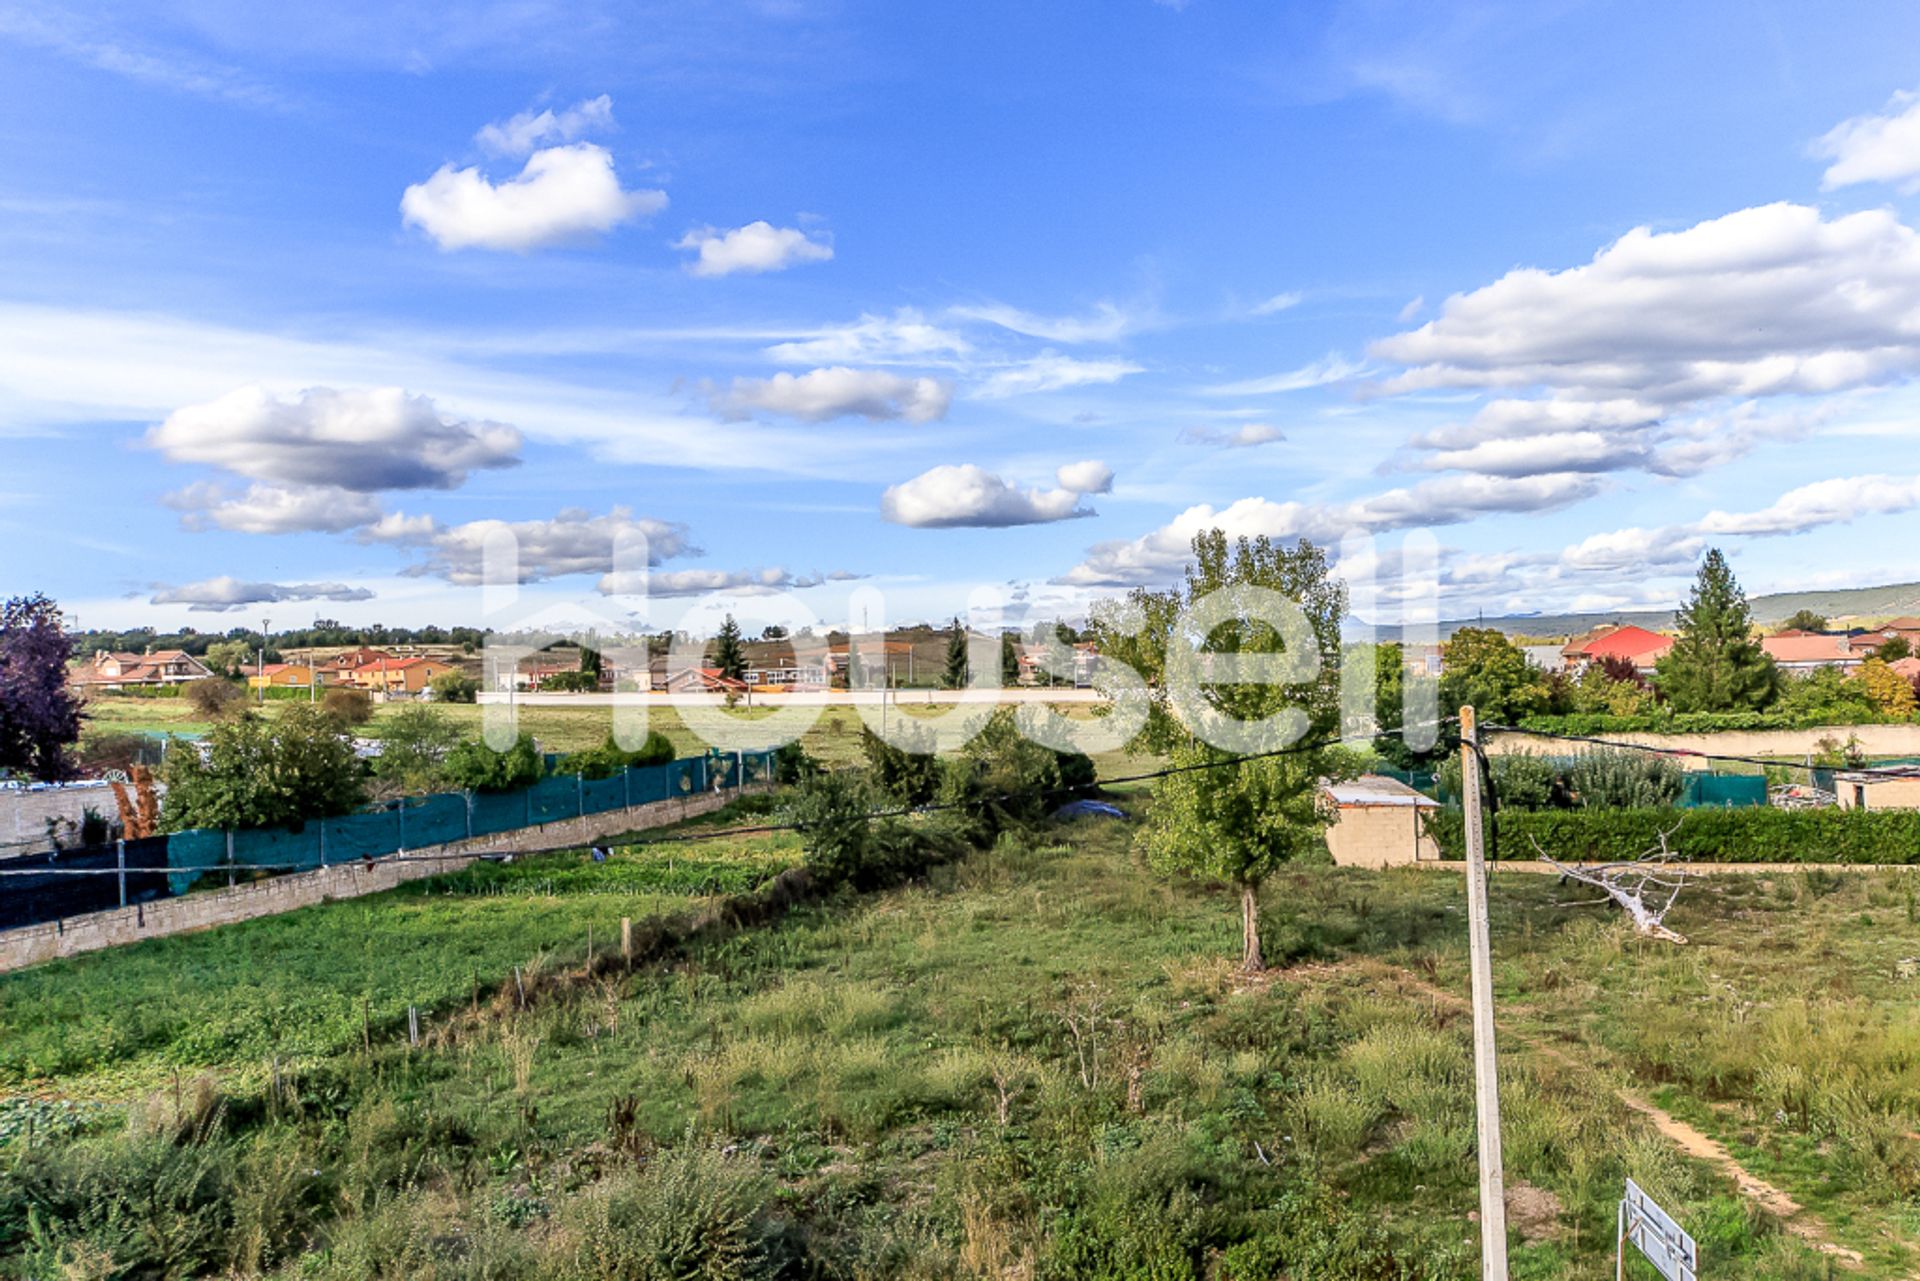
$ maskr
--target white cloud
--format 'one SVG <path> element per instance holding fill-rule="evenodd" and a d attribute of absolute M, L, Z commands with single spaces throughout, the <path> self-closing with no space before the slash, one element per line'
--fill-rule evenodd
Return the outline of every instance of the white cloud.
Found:
<path fill-rule="evenodd" d="M 970 354 L 972 346 L 962 335 L 929 322 L 916 310 L 902 308 L 890 317 L 867 313 L 851 324 L 821 329 L 801 338 L 768 346 L 765 353 L 778 363 L 794 365 L 932 363 Z"/>
<path fill-rule="evenodd" d="M 426 559 L 404 572 L 414 576 L 436 576 L 456 585 L 476 585 L 484 583 L 488 545 L 510 537 L 517 550 L 518 580 L 525 583 L 578 574 L 606 575 L 617 572 L 627 563 L 652 566 L 681 555 L 695 554 L 686 525 L 636 516 L 626 507 L 614 507 L 606 515 L 593 515 L 582 509 L 565 509 L 549 520 L 478 520 L 449 527 L 389 526 L 398 541 L 421 543 L 427 548 Z"/>
<path fill-rule="evenodd" d="M 711 570 L 699 569 L 657 572 L 628 571 L 607 574 L 599 581 L 598 590 L 607 595 L 643 595 L 655 598 L 677 598 L 719 593 L 742 596 L 763 595 L 779 592 L 804 590 L 830 582 L 851 581 L 865 576 L 847 571 L 827 573 L 795 574 L 783 567 L 748 570 Z"/>
<path fill-rule="evenodd" d="M 1645 446 L 1637 440 L 1591 431 L 1542 434 L 1530 437 L 1493 439 L 1460 449 L 1439 450 L 1427 455 L 1422 465 L 1426 470 L 1462 470 L 1502 476 L 1526 476 L 1560 472 L 1604 472 L 1645 465 L 1648 456 Z"/>
<path fill-rule="evenodd" d="M 758 410 L 816 422 L 857 414 L 871 420 L 905 420 L 922 424 L 944 418 L 951 402 L 952 384 L 932 377 L 907 377 L 882 371 L 835 367 L 816 369 L 799 376 L 783 372 L 766 379 L 735 379 L 728 389 L 711 396 L 715 411 L 737 418 Z"/>
<path fill-rule="evenodd" d="M 664 191 L 622 189 L 610 152 L 592 143 L 575 143 L 534 151 L 519 175 L 496 185 L 476 167 L 461 169 L 446 164 L 425 182 L 407 187 L 400 206 L 405 224 L 419 226 L 445 250 L 481 248 L 519 252 L 592 238 L 629 221 L 656 213 L 668 203 Z"/>
<path fill-rule="evenodd" d="M 1219 526 L 1231 537 L 1264 535 L 1276 539 L 1304 538 L 1330 544 L 1350 532 L 1371 532 L 1459 523 L 1487 514 L 1545 512 L 1570 505 L 1598 493 L 1598 483 L 1590 476 L 1569 474 L 1512 479 L 1477 475 L 1438 478 L 1348 503 L 1318 504 L 1293 501 L 1275 503 L 1259 497 L 1244 498 L 1221 510 L 1205 503 L 1188 508 L 1164 526 L 1138 538 L 1096 544 L 1081 563 L 1057 581 L 1077 586 L 1128 586 L 1170 580 L 1190 558 L 1192 537 L 1201 531 Z"/>
<path fill-rule="evenodd" d="M 1787 492 L 1767 508 L 1745 513 L 1711 512 L 1697 524 L 1700 531 L 1708 534 L 1775 535 L 1798 533 L 1829 524 L 1848 523 L 1860 516 L 1904 512 L 1920 504 L 1920 478 L 1867 475 L 1818 481 Z"/>
<path fill-rule="evenodd" d="M 1630 399 L 1667 408 L 1711 397 L 1824 393 L 1886 381 L 1920 366 L 1920 240 L 1889 211 L 1877 209 L 1824 221 L 1817 209 L 1785 203 L 1747 209 L 1671 233 L 1639 227 L 1600 251 L 1589 264 L 1558 272 L 1518 268 L 1481 289 L 1450 297 L 1436 320 L 1373 344 L 1372 355 L 1407 367 L 1385 384 L 1387 389 L 1537 387 L 1575 399 Z"/>
<path fill-rule="evenodd" d="M 1285 440 L 1285 435 L 1277 427 L 1263 423 L 1248 423 L 1232 428 L 1220 428 L 1202 425 L 1188 427 L 1181 432 L 1181 439 L 1188 443 L 1230 448 L 1247 448 Z"/>
<path fill-rule="evenodd" d="M 1559 567 L 1569 572 L 1639 573 L 1690 566 L 1704 548 L 1704 539 L 1671 527 L 1652 529 L 1633 527 L 1594 534 L 1563 549 L 1558 558 Z"/>
<path fill-rule="evenodd" d="M 323 600 L 338 602 L 371 600 L 374 594 L 370 589 L 335 582 L 288 584 L 242 581 L 229 575 L 177 586 L 160 586 L 151 598 L 152 605 L 186 604 L 191 612 L 227 612 L 258 604 Z"/>
<path fill-rule="evenodd" d="M 1111 493 L 1114 476 L 1112 469 L 1103 462 L 1095 460 L 1087 460 L 1064 465 L 1057 469 L 1056 476 L 1058 485 L 1064 490 L 1083 495 Z"/>
<path fill-rule="evenodd" d="M 328 486 L 362 493 L 390 489 L 451 489 L 463 483 L 471 471 L 518 465 L 521 433 L 507 424 L 461 420 L 441 412 L 430 398 L 393 387 L 362 390 L 313 387 L 285 400 L 258 386 L 243 387 L 213 401 L 177 409 L 147 435 L 146 442 L 175 462 L 209 464 L 254 480 L 301 486 Z"/>
<path fill-rule="evenodd" d="M 1003 304 L 992 304 L 953 307 L 951 311 L 954 316 L 992 324 L 1016 333 L 1052 342 L 1075 344 L 1091 342 L 1112 342 L 1149 325 L 1153 318 L 1150 312 L 1126 308 L 1103 300 L 1083 316 L 1045 316 Z"/>
<path fill-rule="evenodd" d="M 1424 310 L 1426 303 L 1424 295 L 1417 295 L 1404 304 L 1397 314 L 1397 319 L 1402 323 L 1409 322 Z"/>
<path fill-rule="evenodd" d="M 603 94 L 556 112 L 549 107 L 538 112 L 528 109 L 503 122 L 488 124 L 478 131 L 475 141 L 486 151 L 499 156 L 526 156 L 544 144 L 573 142 L 591 132 L 599 132 L 613 128 L 612 101 L 609 95 Z"/>
<path fill-rule="evenodd" d="M 1365 364 L 1352 362 L 1337 354 L 1330 354 L 1323 359 L 1293 370 L 1274 375 L 1202 388 L 1202 394 L 1217 396 L 1249 396 L 1287 392 L 1349 381 L 1369 371 Z"/>
<path fill-rule="evenodd" d="M 1304 299 L 1304 294 L 1298 291 L 1288 291 L 1273 295 L 1251 308 L 1251 314 L 1258 316 L 1271 315 L 1297 307 Z"/>
<path fill-rule="evenodd" d="M 328 485 L 282 485 L 253 483 L 237 495 L 217 483 L 200 482 L 166 496 L 163 502 L 182 513 L 181 525 L 194 530 L 221 529 L 234 532 L 271 535 L 304 532 L 346 532 L 371 524 L 383 516 L 379 501 L 368 494 Z"/>
<path fill-rule="evenodd" d="M 1111 384 L 1129 375 L 1142 372 L 1142 366 L 1123 360 L 1080 360 L 1048 351 L 1015 366 L 993 374 L 974 393 L 978 398 L 994 399 L 1059 390 L 1078 386 Z"/>
<path fill-rule="evenodd" d="M 1095 515 L 1092 510 L 1081 505 L 1082 492 L 1064 486 L 1050 490 L 1036 488 L 1022 489 L 1015 483 L 971 464 L 939 466 L 885 491 L 881 504 L 882 515 L 892 523 L 923 528 L 976 527 L 996 528 L 1052 522 Z M 1111 474 L 1099 463 L 1082 463 L 1061 469 L 1059 479 L 1088 483 L 1099 479 L 1089 469 L 1096 468 L 1105 473 L 1104 485 L 1111 485 Z"/>
<path fill-rule="evenodd" d="M 1839 124 L 1812 144 L 1813 155 L 1833 161 L 1823 174 L 1822 187 L 1829 190 L 1860 183 L 1873 182 L 1892 184 L 1907 195 L 1920 191 L 1920 93 L 1895 92 L 1881 112 L 1853 117 Z"/>
<path fill-rule="evenodd" d="M 694 251 L 698 257 L 686 264 L 686 271 L 698 277 L 717 277 L 740 273 L 756 274 L 782 270 L 806 263 L 828 261 L 835 255 L 831 244 L 809 237 L 805 232 L 792 228 L 777 228 L 763 219 L 725 232 L 710 226 L 687 232 L 675 245 L 679 249 Z"/>

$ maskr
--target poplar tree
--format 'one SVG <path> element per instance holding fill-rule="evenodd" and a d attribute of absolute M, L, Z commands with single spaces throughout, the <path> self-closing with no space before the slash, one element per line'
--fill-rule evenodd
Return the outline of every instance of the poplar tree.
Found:
<path fill-rule="evenodd" d="M 716 634 L 713 653 L 714 665 L 723 677 L 735 680 L 743 679 L 747 666 L 740 628 L 732 615 L 728 614 Z"/>
<path fill-rule="evenodd" d="M 1757 710 L 1773 698 L 1778 686 L 1778 670 L 1755 636 L 1750 608 L 1721 551 L 1709 549 L 1687 602 L 1675 615 L 1679 634 L 1671 650 L 1656 663 L 1656 684 L 1677 712 Z"/>
<path fill-rule="evenodd" d="M 952 631 L 947 647 L 943 677 L 944 688 L 957 689 L 965 686 L 969 677 L 968 637 L 966 629 L 957 617 L 953 618 Z"/>

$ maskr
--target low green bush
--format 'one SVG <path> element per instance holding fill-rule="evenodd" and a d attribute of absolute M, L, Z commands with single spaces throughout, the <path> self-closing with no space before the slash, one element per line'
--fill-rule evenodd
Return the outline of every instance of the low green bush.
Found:
<path fill-rule="evenodd" d="M 1677 855 L 1698 862 L 1748 863 L 1920 864 L 1920 811 L 1796 810 L 1749 807 L 1739 808 L 1501 811 L 1494 820 L 1493 857 L 1512 860 L 1537 859 L 1542 851 L 1559 861 L 1602 861 L 1628 859 L 1658 846 L 1662 832 Z M 1446 859 L 1464 858 L 1463 815 L 1457 808 L 1431 812 L 1426 823 Z"/>
<path fill-rule="evenodd" d="M 1824 727 L 1910 722 L 1912 718 L 1888 716 L 1860 705 L 1824 706 L 1803 712 L 1786 710 L 1758 712 L 1676 713 L 1663 708 L 1638 716 L 1619 716 L 1597 713 L 1527 716 L 1516 726 L 1523 731 L 1546 734 L 1595 735 L 1628 733 L 1703 734 L 1733 731 L 1802 730 Z"/>
<path fill-rule="evenodd" d="M 558 763 L 555 774 L 578 775 L 590 780 L 610 778 L 627 768 L 642 768 L 670 763 L 676 756 L 671 740 L 657 731 L 650 731 L 641 747 L 632 751 L 621 748 L 611 733 L 599 747 L 569 754 Z"/>

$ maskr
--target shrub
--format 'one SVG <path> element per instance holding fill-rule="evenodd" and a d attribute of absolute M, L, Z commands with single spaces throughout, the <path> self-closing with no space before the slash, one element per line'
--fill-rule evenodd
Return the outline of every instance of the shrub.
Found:
<path fill-rule="evenodd" d="M 448 754 L 461 740 L 460 731 L 447 717 L 428 705 L 410 705 L 396 712 L 382 724 L 381 755 L 374 762 L 374 774 L 398 789 L 415 792 L 435 790 L 444 783 L 443 765 Z"/>
<path fill-rule="evenodd" d="M 1489 758 L 1493 787 L 1499 805 L 1504 809 L 1543 809 L 1565 799 L 1556 795 L 1555 786 L 1560 780 L 1560 767 L 1550 758 L 1530 753 L 1506 753 Z M 1448 796 L 1460 797 L 1464 789 L 1461 759 L 1457 753 L 1444 759 L 1436 775 L 1439 790 Z"/>
<path fill-rule="evenodd" d="M 530 734 L 522 733 L 512 747 L 503 752 L 494 750 L 482 739 L 467 739 L 455 746 L 444 759 L 443 774 L 453 787 L 482 792 L 504 792 L 531 785 L 543 776 L 545 763 Z"/>
<path fill-rule="evenodd" d="M 1043 820 L 1060 797 L 1060 769 L 1058 754 L 1020 734 L 1012 708 L 998 708 L 960 755 L 946 762 L 941 772 L 937 800 L 951 812 L 951 822 L 969 843 L 984 847 L 993 843 L 1003 831 L 1034 827 Z"/>
<path fill-rule="evenodd" d="M 872 782 L 895 804 L 910 807 L 922 805 L 933 800 L 940 783 L 940 766 L 929 734 L 910 726 L 893 730 L 894 737 L 903 741 L 898 745 L 862 726 L 862 750 Z"/>
<path fill-rule="evenodd" d="M 540 692 L 559 693 L 592 693 L 599 689 L 599 674 L 586 671 L 565 671 L 551 674 L 540 681 L 539 688 Z"/>
<path fill-rule="evenodd" d="M 1529 860 L 1540 857 L 1533 840 L 1550 856 L 1561 861 L 1600 861 L 1630 858 L 1657 846 L 1661 832 L 1668 833 L 1669 847 L 1684 858 L 1700 862 L 1765 863 L 1920 864 L 1920 811 L 1750 808 L 1502 811 L 1493 825 L 1494 858 Z M 1463 815 L 1457 808 L 1431 812 L 1426 822 L 1445 858 L 1464 858 Z"/>
<path fill-rule="evenodd" d="M 1072 794 L 1090 793 L 1097 783 L 1097 769 L 1092 759 L 1084 753 L 1055 751 L 1055 764 L 1058 775 L 1058 786 L 1063 789 L 1062 800 Z"/>
<path fill-rule="evenodd" d="M 670 740 L 657 731 L 650 731 L 641 747 L 632 751 L 621 748 L 611 733 L 599 747 L 569 754 L 558 763 L 556 774 L 577 774 L 591 780 L 610 778 L 628 768 L 642 768 L 666 764 L 675 759 L 676 753 Z"/>
<path fill-rule="evenodd" d="M 429 689 L 434 699 L 442 703 L 471 704 L 476 702 L 480 683 L 473 677 L 461 671 L 449 671 L 434 677 L 429 681 Z"/>
<path fill-rule="evenodd" d="M 1579 804 L 1588 808 L 1641 808 L 1673 805 L 1683 790 L 1682 770 L 1672 759 L 1624 749 L 1599 749 L 1584 752 L 1569 764 L 1566 780 Z"/>
<path fill-rule="evenodd" d="M 197 714 L 207 719 L 216 720 L 224 719 L 243 710 L 247 700 L 244 690 L 232 681 L 217 676 L 189 682 L 185 687 L 184 696 Z"/>
<path fill-rule="evenodd" d="M 612 1178 L 565 1200 L 561 1223 L 574 1243 L 573 1267 L 566 1275 L 598 1281 L 735 1281 L 772 1274 L 766 1240 L 772 1234 L 766 1213 L 772 1192 L 766 1179 L 742 1158 L 726 1156 L 714 1145 L 691 1143 L 656 1155 L 638 1175 Z"/>
<path fill-rule="evenodd" d="M 807 869 L 825 886 L 858 882 L 868 863 L 869 826 L 874 797 L 872 788 L 866 779 L 849 771 L 821 773 L 803 782 L 784 807 L 785 818 L 799 830 Z"/>
<path fill-rule="evenodd" d="M 192 746 L 178 746 L 168 753 L 164 818 L 168 831 L 196 828 L 249 828 L 290 825 L 351 812 L 366 800 L 364 769 L 333 718 L 305 704 L 295 704 L 271 721 L 249 716 L 215 727 L 205 742 L 206 756 Z"/>
<path fill-rule="evenodd" d="M 344 726 L 358 726 L 366 724 L 373 717 L 373 707 L 370 695 L 365 691 L 353 688 L 337 687 L 326 692 L 322 701 L 323 710 Z"/>
<path fill-rule="evenodd" d="M 780 746 L 774 753 L 774 777 L 777 784 L 789 786 L 795 785 L 819 772 L 820 765 L 797 740 Z"/>

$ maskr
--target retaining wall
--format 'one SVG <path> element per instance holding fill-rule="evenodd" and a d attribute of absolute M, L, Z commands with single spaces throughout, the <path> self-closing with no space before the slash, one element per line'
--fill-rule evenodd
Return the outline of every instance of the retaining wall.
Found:
<path fill-rule="evenodd" d="M 1819 741 L 1827 738 L 1844 745 L 1851 736 L 1857 738 L 1862 752 L 1870 756 L 1920 755 L 1920 723 L 1821 727 L 1802 730 L 1737 730 L 1703 734 L 1603 733 L 1594 737 L 1656 749 L 1698 751 L 1727 755 L 1799 758 L 1820 751 Z M 1512 753 L 1561 754 L 1583 750 L 1580 744 L 1519 732 L 1502 732 L 1489 735 L 1485 749 L 1492 754 Z M 1710 762 L 1681 758 L 1683 768 L 1709 768 Z"/>
<path fill-rule="evenodd" d="M 403 883 L 461 869 L 486 853 L 507 853 L 583 844 L 639 829 L 663 826 L 718 809 L 738 795 L 770 790 L 770 785 L 754 785 L 719 793 L 703 793 L 460 841 L 405 851 L 408 855 L 443 855 L 431 861 L 375 860 L 371 866 L 358 862 L 272 877 L 242 885 L 77 916 L 0 933 L 0 974 L 50 960 L 134 942 L 223 925 L 392 889 Z"/>

